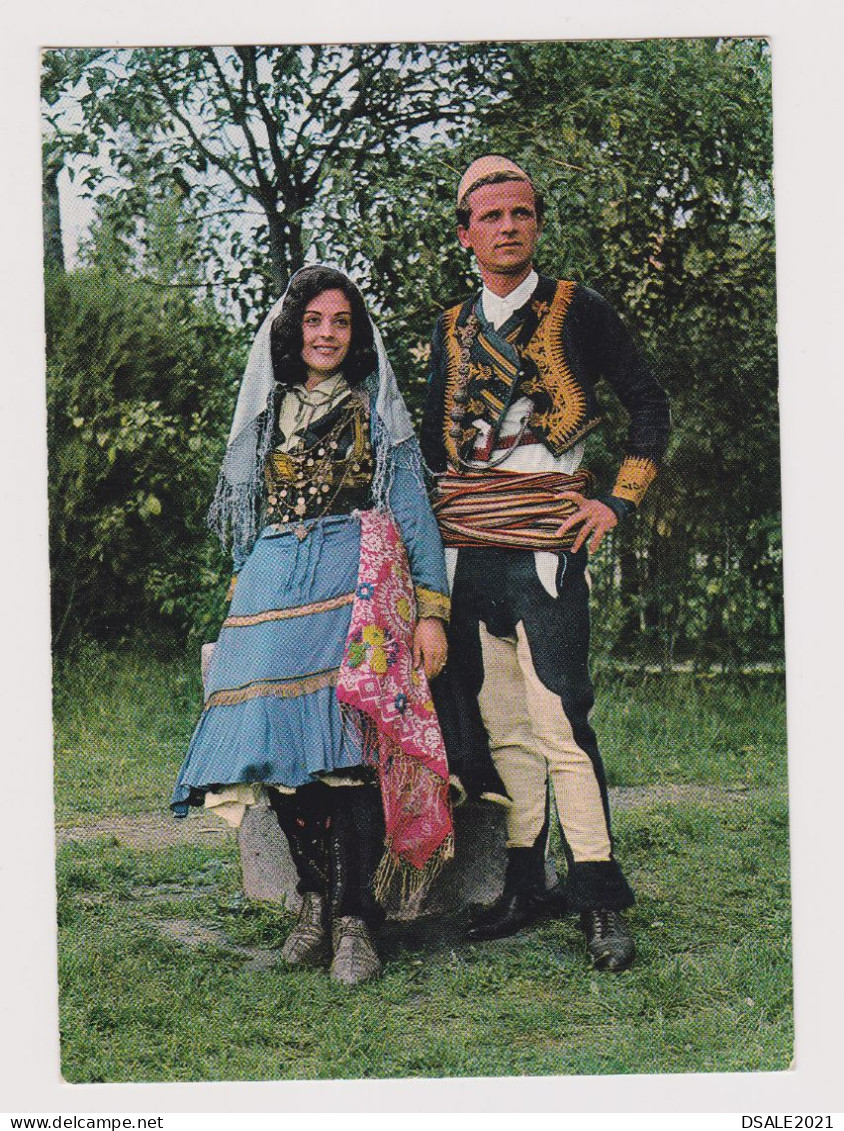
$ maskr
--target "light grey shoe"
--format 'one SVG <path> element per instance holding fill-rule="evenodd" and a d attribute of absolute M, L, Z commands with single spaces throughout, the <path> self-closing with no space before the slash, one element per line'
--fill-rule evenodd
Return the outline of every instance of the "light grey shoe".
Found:
<path fill-rule="evenodd" d="M 331 980 L 347 985 L 353 985 L 379 977 L 383 968 L 364 920 L 353 916 L 341 916 L 332 921 L 332 936 L 334 956 L 330 971 Z"/>
<path fill-rule="evenodd" d="M 325 902 L 322 896 L 316 893 L 309 892 L 304 894 L 298 921 L 281 950 L 281 959 L 291 966 L 316 966 L 326 964 L 331 954 L 329 937 L 325 924 Z"/>

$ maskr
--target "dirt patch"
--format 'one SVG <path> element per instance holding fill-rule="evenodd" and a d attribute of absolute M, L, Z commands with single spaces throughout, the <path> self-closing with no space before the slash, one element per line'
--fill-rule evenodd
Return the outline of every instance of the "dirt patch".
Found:
<path fill-rule="evenodd" d="M 231 943 L 221 930 L 206 926 L 193 920 L 185 919 L 167 919 L 155 921 L 155 925 L 166 937 L 192 948 L 208 945 L 217 946 L 226 949 L 231 948 Z"/>
<path fill-rule="evenodd" d="M 205 946 L 214 946 L 245 957 L 249 960 L 240 968 L 243 970 L 264 970 L 272 968 L 280 962 L 279 951 L 274 949 L 243 946 L 233 944 L 221 929 L 208 926 L 189 919 L 167 919 L 154 921 L 154 924 L 164 936 L 193 949 Z"/>
<path fill-rule="evenodd" d="M 235 836 L 235 831 L 218 818 L 198 812 L 184 819 L 177 819 L 165 814 L 146 814 L 101 818 L 90 824 L 56 828 L 57 845 L 61 845 L 70 841 L 84 841 L 100 837 L 114 837 L 119 844 L 139 849 L 162 848 L 180 844 L 216 843 Z"/>
<path fill-rule="evenodd" d="M 648 807 L 661 804 L 696 804 L 716 808 L 735 804 L 751 798 L 757 800 L 766 796 L 773 796 L 775 791 L 770 789 L 760 790 L 744 785 L 722 786 L 717 785 L 683 784 L 664 783 L 644 786 L 613 787 L 609 789 L 611 809 L 615 811 Z"/>

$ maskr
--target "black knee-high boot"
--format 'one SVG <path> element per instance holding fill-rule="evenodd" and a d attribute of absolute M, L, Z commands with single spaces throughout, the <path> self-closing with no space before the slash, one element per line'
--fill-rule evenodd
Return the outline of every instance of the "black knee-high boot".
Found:
<path fill-rule="evenodd" d="M 373 879 L 382 852 L 384 835 L 380 793 L 371 784 L 353 786 L 331 788 L 333 805 L 329 839 L 329 913 L 334 956 L 331 968 L 331 979 L 344 984 L 353 985 L 379 976 L 383 969 L 369 931 L 370 927 L 384 916 L 373 895 Z"/>
<path fill-rule="evenodd" d="M 384 914 L 373 893 L 374 877 L 382 856 L 384 843 L 384 824 L 380 793 L 372 784 L 331 788 L 331 815 L 328 842 L 329 867 L 328 886 L 331 917 L 354 916 L 364 919 L 370 926 L 382 922 Z"/>
<path fill-rule="evenodd" d="M 268 790 L 270 804 L 285 835 L 298 878 L 297 889 L 300 895 L 311 892 L 327 898 L 329 881 L 329 842 L 332 813 L 329 788 L 321 783 L 310 783 L 288 794 L 274 789 Z"/>
<path fill-rule="evenodd" d="M 281 950 L 281 959 L 293 966 L 325 965 L 331 956 L 327 899 L 329 887 L 329 841 L 332 818 L 328 800 L 329 788 L 319 783 L 312 783 L 288 794 L 269 789 L 270 804 L 286 837 L 298 877 L 297 889 L 302 897 L 302 905 L 297 923 Z"/>
<path fill-rule="evenodd" d="M 475 915 L 467 936 L 475 942 L 510 936 L 548 912 L 543 902 L 546 888 L 545 865 L 545 855 L 548 836 L 548 810 L 546 804 L 546 817 L 542 828 L 532 846 L 508 848 L 503 890 L 500 896 L 490 905 Z"/>

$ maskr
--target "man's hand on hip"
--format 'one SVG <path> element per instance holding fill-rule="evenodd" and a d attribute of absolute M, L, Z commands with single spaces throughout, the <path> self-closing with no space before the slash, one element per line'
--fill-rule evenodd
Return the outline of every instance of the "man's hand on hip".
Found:
<path fill-rule="evenodd" d="M 571 549 L 577 552 L 588 538 L 588 551 L 595 554 L 607 532 L 617 525 L 618 519 L 613 510 L 605 504 L 595 499 L 589 499 L 575 491 L 561 492 L 560 498 L 568 499 L 575 503 L 577 510 L 564 521 L 555 533 L 559 538 L 574 528 L 580 526 Z"/>

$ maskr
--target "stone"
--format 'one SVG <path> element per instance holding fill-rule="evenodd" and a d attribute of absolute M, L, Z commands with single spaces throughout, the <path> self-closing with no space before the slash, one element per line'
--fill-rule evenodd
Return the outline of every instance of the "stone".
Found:
<path fill-rule="evenodd" d="M 503 889 L 506 854 L 503 809 L 495 804 L 466 803 L 454 809 L 455 839 L 455 857 L 445 865 L 422 898 L 403 907 L 393 904 L 387 907 L 388 919 L 407 921 L 426 916 L 452 914 L 463 911 L 471 904 L 488 904 L 494 901 Z M 279 904 L 296 914 L 300 910 L 301 899 L 296 890 L 297 877 L 286 840 L 269 805 L 261 804 L 248 809 L 238 832 L 244 893 L 249 898 Z M 558 880 L 553 861 L 546 862 L 546 883 L 550 887 Z"/>
<path fill-rule="evenodd" d="M 201 662 L 201 674 L 204 691 L 206 686 L 208 671 L 214 651 L 215 642 L 207 642 L 202 645 L 200 650 Z"/>
<path fill-rule="evenodd" d="M 238 831 L 242 879 L 244 894 L 251 899 L 276 903 L 297 914 L 301 907 L 301 898 L 296 889 L 297 875 L 287 844 L 274 813 L 266 802 L 248 807 Z"/>

